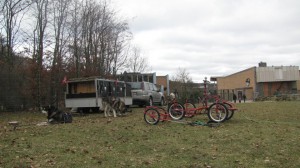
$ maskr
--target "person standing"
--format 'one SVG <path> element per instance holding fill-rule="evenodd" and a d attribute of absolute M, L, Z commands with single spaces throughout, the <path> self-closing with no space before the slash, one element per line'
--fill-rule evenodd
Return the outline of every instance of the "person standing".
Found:
<path fill-rule="evenodd" d="M 234 103 L 236 103 L 237 97 L 235 93 L 233 93 L 233 97 Z"/>
<path fill-rule="evenodd" d="M 245 93 L 244 95 L 243 93 L 243 100 L 245 104 L 246 97 Z"/>

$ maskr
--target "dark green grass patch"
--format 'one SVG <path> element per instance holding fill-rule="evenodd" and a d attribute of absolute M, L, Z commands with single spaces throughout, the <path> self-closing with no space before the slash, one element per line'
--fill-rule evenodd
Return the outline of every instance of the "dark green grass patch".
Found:
<path fill-rule="evenodd" d="M 257 103 L 245 103 L 237 104 L 239 110 L 232 119 L 222 124 L 218 127 L 211 128 L 206 126 L 191 126 L 186 124 L 171 122 L 161 122 L 154 126 L 146 124 L 143 120 L 143 108 L 133 108 L 133 112 L 124 117 L 106 119 L 103 114 L 92 114 L 82 117 L 75 117 L 72 124 L 60 124 L 44 126 L 35 125 L 46 120 L 45 116 L 40 113 L 25 112 L 21 113 L 0 113 L 0 167 L 300 167 L 300 148 L 298 144 L 300 140 L 300 124 L 299 120 L 300 102 L 259 102 Z M 15 120 L 22 124 L 14 132 L 8 122 Z M 208 121 L 206 115 L 199 115 L 187 121 Z"/>

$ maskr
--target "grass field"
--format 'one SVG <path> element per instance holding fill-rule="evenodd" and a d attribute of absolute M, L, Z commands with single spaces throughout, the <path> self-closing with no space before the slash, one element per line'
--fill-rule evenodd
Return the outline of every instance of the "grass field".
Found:
<path fill-rule="evenodd" d="M 196 126 L 172 122 L 162 122 L 154 126 L 146 124 L 143 119 L 143 108 L 135 108 L 125 117 L 111 118 L 111 122 L 102 114 L 92 114 L 82 117 L 74 117 L 72 124 L 60 124 L 44 126 L 37 126 L 36 124 L 47 120 L 43 114 L 30 112 L 0 113 L 0 167 L 119 167 L 204 167 L 208 168 L 239 167 L 300 167 L 300 116 L 300 102 L 260 102 L 236 104 L 239 110 L 232 119 L 222 124 L 218 127 Z M 15 120 L 22 124 L 14 132 L 8 122 Z M 207 115 L 199 115 L 187 121 L 207 121 Z"/>

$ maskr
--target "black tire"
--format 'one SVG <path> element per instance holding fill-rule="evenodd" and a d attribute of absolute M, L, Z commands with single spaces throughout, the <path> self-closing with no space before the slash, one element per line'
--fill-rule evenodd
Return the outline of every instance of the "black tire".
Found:
<path fill-rule="evenodd" d="M 225 105 L 220 103 L 213 103 L 213 104 L 209 106 L 208 113 L 208 117 L 210 121 L 215 122 L 222 122 L 226 120 L 228 115 L 228 111 Z"/>
<path fill-rule="evenodd" d="M 232 118 L 234 114 L 234 110 L 230 110 L 230 108 L 233 108 L 231 107 L 233 106 L 228 103 L 224 102 L 224 105 L 227 107 L 228 111 L 228 115 L 226 119 L 227 120 L 228 120 Z"/>
<path fill-rule="evenodd" d="M 184 104 L 185 112 L 185 117 L 190 118 L 194 117 L 195 113 L 196 115 L 196 110 L 188 110 L 192 108 L 193 109 L 197 108 L 196 107 L 193 103 L 188 102 Z"/>
<path fill-rule="evenodd" d="M 160 118 L 160 114 L 159 113 L 156 109 L 152 108 L 147 109 L 144 113 L 144 118 L 145 122 L 151 125 L 155 125 L 159 122 Z"/>
<path fill-rule="evenodd" d="M 181 120 L 185 115 L 185 113 L 184 106 L 183 106 L 179 103 L 172 103 L 169 108 L 168 111 L 168 112 L 170 116 L 173 120 Z"/>

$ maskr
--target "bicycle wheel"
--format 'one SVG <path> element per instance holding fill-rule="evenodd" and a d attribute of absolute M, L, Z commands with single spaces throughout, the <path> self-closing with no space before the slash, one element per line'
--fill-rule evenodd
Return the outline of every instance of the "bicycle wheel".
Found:
<path fill-rule="evenodd" d="M 224 102 L 224 104 L 228 110 L 228 115 L 226 119 L 227 120 L 231 119 L 232 118 L 234 114 L 234 110 L 230 110 L 231 107 L 232 109 L 232 105 L 228 103 Z"/>
<path fill-rule="evenodd" d="M 160 118 L 161 122 L 163 122 L 167 120 L 168 116 L 167 111 L 162 107 L 157 107 L 156 111 L 157 110 L 158 110 L 160 114 Z"/>
<path fill-rule="evenodd" d="M 160 115 L 158 111 L 157 110 L 153 108 L 151 108 L 147 109 L 144 113 L 144 118 L 145 122 L 152 125 L 156 125 L 158 123 L 160 119 Z"/>
<path fill-rule="evenodd" d="M 195 111 L 196 106 L 192 103 L 188 102 L 184 104 L 185 112 L 185 117 L 190 118 L 194 117 L 195 113 L 196 115 L 196 109 Z"/>
<path fill-rule="evenodd" d="M 210 120 L 210 121 L 217 122 L 221 122 L 225 121 L 228 115 L 228 111 L 225 105 L 224 105 L 220 103 L 214 103 L 211 105 L 210 106 L 208 110 L 208 116 Z"/>
<path fill-rule="evenodd" d="M 168 112 L 171 118 L 175 120 L 179 120 L 183 118 L 185 115 L 184 107 L 179 103 L 174 103 L 172 104 L 171 104 L 168 110 Z"/>

